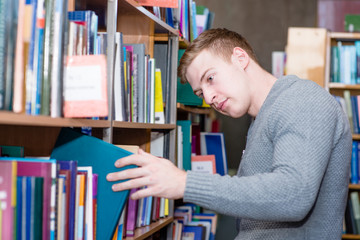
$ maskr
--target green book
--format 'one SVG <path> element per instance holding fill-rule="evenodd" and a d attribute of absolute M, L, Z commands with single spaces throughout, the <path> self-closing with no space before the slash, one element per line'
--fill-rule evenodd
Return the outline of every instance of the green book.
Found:
<path fill-rule="evenodd" d="M 1 148 L 0 155 L 2 157 L 24 157 L 24 147 L 22 146 L 9 146 L 1 145 L 0 148 Z"/>
<path fill-rule="evenodd" d="M 180 82 L 180 78 L 178 78 L 177 81 L 177 102 L 185 105 L 198 106 L 202 106 L 203 102 L 203 99 L 194 94 L 194 93 L 190 84 L 188 83 L 183 84 Z M 178 57 L 179 62 L 181 58 L 185 51 L 184 49 L 179 49 L 178 56 Z"/>

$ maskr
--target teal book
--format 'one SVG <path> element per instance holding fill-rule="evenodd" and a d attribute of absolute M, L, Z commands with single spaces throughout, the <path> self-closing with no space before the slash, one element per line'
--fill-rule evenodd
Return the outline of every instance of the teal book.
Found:
<path fill-rule="evenodd" d="M 176 124 L 182 127 L 183 137 L 183 168 L 185 171 L 190 170 L 191 170 L 191 143 L 192 139 L 191 132 L 191 121 L 189 120 L 178 120 Z"/>
<path fill-rule="evenodd" d="M 106 181 L 106 175 L 111 172 L 115 172 L 134 167 L 136 166 L 128 166 L 120 169 L 115 167 L 114 164 L 117 159 L 128 156 L 132 153 L 111 144 L 103 141 L 97 138 L 82 134 L 68 128 L 63 128 L 60 132 L 51 155 L 52 159 L 69 161 L 74 160 L 78 161 L 78 166 L 92 166 L 93 170 L 93 173 L 98 174 L 98 191 L 96 228 L 96 238 L 98 239 L 111 240 L 114 233 L 118 222 L 128 197 L 129 191 L 114 192 L 111 187 L 115 183 Z"/>
<path fill-rule="evenodd" d="M 203 99 L 194 94 L 194 93 L 190 84 L 188 83 L 183 84 L 180 82 L 180 78 L 178 78 L 177 81 L 177 102 L 185 105 L 198 106 L 202 106 L 203 102 Z M 183 55 L 185 51 L 184 49 L 179 49 L 178 54 L 178 61 L 180 61 L 180 60 Z"/>

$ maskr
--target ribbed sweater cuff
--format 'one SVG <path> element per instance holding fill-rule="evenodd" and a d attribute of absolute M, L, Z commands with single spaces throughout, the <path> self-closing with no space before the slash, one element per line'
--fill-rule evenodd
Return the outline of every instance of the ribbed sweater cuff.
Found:
<path fill-rule="evenodd" d="M 184 196 L 184 201 L 186 202 L 190 202 L 204 206 L 208 206 L 211 202 L 213 198 L 213 183 L 213 175 L 205 173 L 201 173 L 190 171 L 188 171 L 187 174 L 185 191 Z"/>

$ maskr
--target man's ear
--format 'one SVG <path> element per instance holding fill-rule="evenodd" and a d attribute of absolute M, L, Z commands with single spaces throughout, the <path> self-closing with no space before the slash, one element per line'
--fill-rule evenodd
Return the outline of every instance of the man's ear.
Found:
<path fill-rule="evenodd" d="M 250 57 L 249 56 L 245 50 L 239 47 L 235 47 L 233 50 L 232 59 L 232 61 L 236 62 L 236 64 L 240 64 L 240 65 L 242 69 L 246 69 L 250 61 Z"/>

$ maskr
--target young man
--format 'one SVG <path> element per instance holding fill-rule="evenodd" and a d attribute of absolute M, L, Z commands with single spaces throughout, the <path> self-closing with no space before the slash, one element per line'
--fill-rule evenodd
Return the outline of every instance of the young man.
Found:
<path fill-rule="evenodd" d="M 248 113 L 255 118 L 248 132 L 246 148 L 242 158 L 237 176 L 233 177 L 180 171 L 170 161 L 154 157 L 142 151 L 137 154 L 118 160 L 115 165 L 120 167 L 130 164 L 138 164 L 139 168 L 108 174 L 108 180 L 113 181 L 127 179 L 131 180 L 113 185 L 113 191 L 149 186 L 133 194 L 132 198 L 142 198 L 150 195 L 175 199 L 183 197 L 185 202 L 191 202 L 220 213 L 237 217 L 238 235 L 235 239 L 272 239 L 276 240 L 285 239 L 299 240 L 310 239 L 341 239 L 342 224 L 347 198 L 351 152 L 351 134 L 348 121 L 339 105 L 330 94 L 312 81 L 299 79 L 295 76 L 287 76 L 277 79 L 260 67 L 252 49 L 245 39 L 237 33 L 223 29 L 212 29 L 201 34 L 188 48 L 181 59 L 178 74 L 183 81 L 188 81 L 197 95 L 203 97 L 207 103 L 221 113 L 236 118 Z"/>

